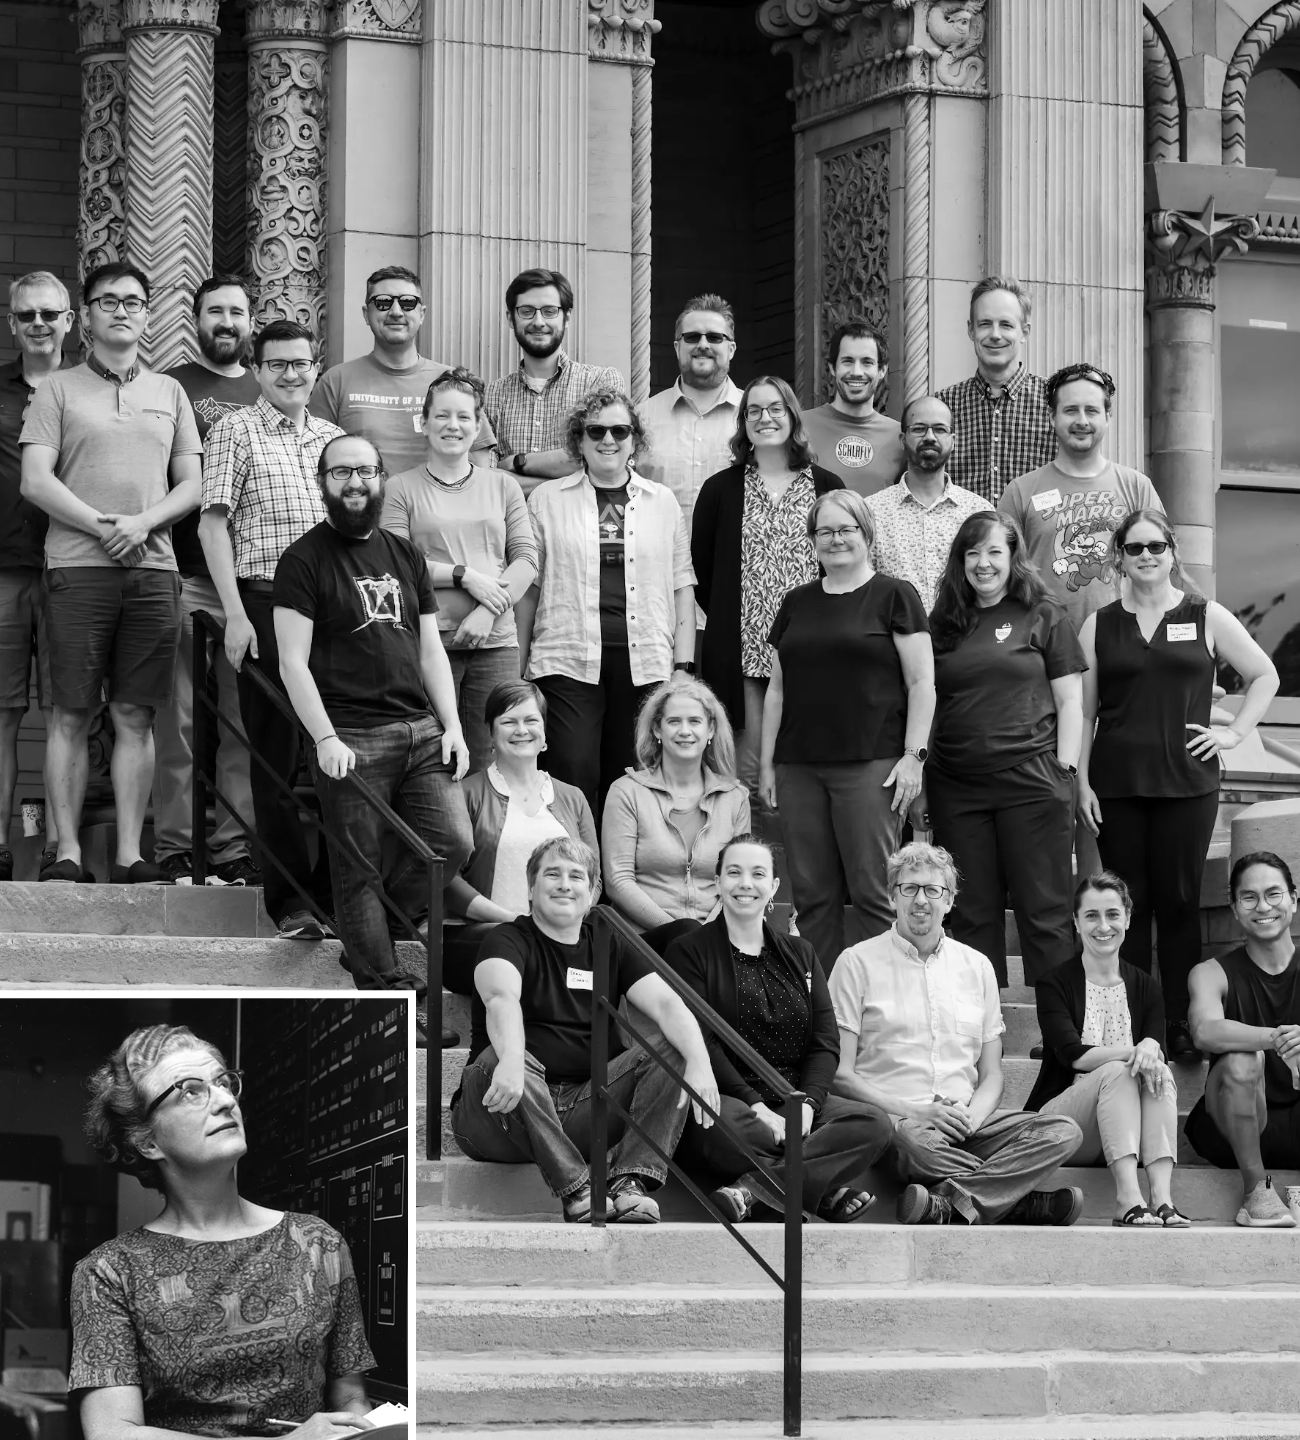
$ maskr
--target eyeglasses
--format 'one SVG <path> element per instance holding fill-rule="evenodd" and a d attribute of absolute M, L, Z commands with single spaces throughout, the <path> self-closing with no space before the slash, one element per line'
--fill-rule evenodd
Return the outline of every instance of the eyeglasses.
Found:
<path fill-rule="evenodd" d="M 949 887 L 936 884 L 921 884 L 914 882 L 906 882 L 895 885 L 895 890 L 905 898 L 912 899 L 922 890 L 928 899 L 937 900 L 950 893 Z"/>
<path fill-rule="evenodd" d="M 277 359 L 261 361 L 262 366 L 270 371 L 273 375 L 282 376 L 291 368 L 297 375 L 304 375 L 314 368 L 316 363 L 313 359 Z"/>
<path fill-rule="evenodd" d="M 1169 548 L 1169 541 L 1156 541 L 1154 542 L 1136 542 L 1124 543 L 1121 548 L 1126 556 L 1133 558 L 1140 556 L 1144 551 L 1148 551 L 1154 556 L 1163 555 Z"/>
<path fill-rule="evenodd" d="M 922 425 L 918 424 L 908 426 L 907 434 L 916 439 L 924 438 L 927 434 L 932 433 L 939 439 L 947 438 L 952 432 L 948 425 Z"/>
<path fill-rule="evenodd" d="M 96 306 L 105 314 L 115 313 L 120 308 L 130 315 L 136 315 L 147 307 L 147 300 L 138 296 L 119 296 L 111 294 L 103 294 L 95 297 L 88 302 L 88 306 Z"/>
<path fill-rule="evenodd" d="M 544 319 L 551 321 L 556 319 L 563 313 L 562 307 L 554 305 L 539 306 L 527 305 L 517 305 L 514 310 L 515 316 L 525 321 L 529 321 L 540 315 Z"/>
<path fill-rule="evenodd" d="M 29 309 L 27 310 L 16 310 L 11 312 L 14 319 L 23 324 L 32 324 L 38 317 L 44 324 L 52 324 L 69 312 L 65 310 L 37 309 Z"/>
<path fill-rule="evenodd" d="M 813 532 L 817 541 L 827 543 L 834 541 L 846 541 L 855 534 L 860 532 L 860 526 L 856 525 L 835 528 L 818 528 Z"/>
<path fill-rule="evenodd" d="M 624 442 L 633 432 L 633 427 L 629 424 L 602 425 L 598 424 L 585 424 L 583 428 L 586 435 L 591 440 L 599 442 L 608 434 L 617 442 Z"/>
<path fill-rule="evenodd" d="M 208 1105 L 213 1087 L 224 1090 L 234 1099 L 238 1099 L 242 1091 L 242 1075 L 240 1071 L 226 1070 L 209 1079 L 198 1077 L 185 1077 L 175 1082 L 154 1099 L 145 1112 L 145 1119 L 149 1118 L 173 1092 L 178 1092 L 183 1103 L 194 1108 L 202 1108 Z"/>
<path fill-rule="evenodd" d="M 733 337 L 724 333 L 716 332 L 689 331 L 681 333 L 678 337 L 679 341 L 693 346 L 698 344 L 703 339 L 707 340 L 711 345 L 719 345 L 725 342 L 731 342 Z"/>
<path fill-rule="evenodd" d="M 745 418 L 752 422 L 758 422 L 765 412 L 772 420 L 780 421 L 788 415 L 788 407 L 782 402 L 778 401 L 766 406 L 748 405 L 745 411 Z"/>
<path fill-rule="evenodd" d="M 382 314 L 390 311 L 395 301 L 401 310 L 408 313 L 413 311 L 423 303 L 422 298 L 418 295 L 404 294 L 399 296 L 383 295 L 369 297 L 369 303 Z"/>
<path fill-rule="evenodd" d="M 1262 906 L 1272 908 L 1279 906 L 1284 902 L 1288 892 L 1282 889 L 1273 889 L 1261 895 L 1250 892 L 1241 892 L 1237 895 L 1235 903 L 1244 909 L 1253 910 Z"/>
<path fill-rule="evenodd" d="M 353 466 L 334 466 L 327 469 L 326 474 L 329 478 L 341 483 L 350 480 L 354 475 L 364 480 L 371 480 L 383 473 L 380 467 L 372 464 Z"/>

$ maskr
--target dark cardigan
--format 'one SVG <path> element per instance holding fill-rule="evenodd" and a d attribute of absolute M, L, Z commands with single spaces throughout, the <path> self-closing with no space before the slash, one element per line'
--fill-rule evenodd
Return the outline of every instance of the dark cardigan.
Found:
<path fill-rule="evenodd" d="M 1044 1050 L 1039 1074 L 1024 1109 L 1035 1112 L 1050 1099 L 1070 1088 L 1078 1074 L 1072 1063 L 1093 1047 L 1082 1042 L 1080 1036 L 1086 1013 L 1086 976 L 1082 961 L 1076 957 L 1053 969 L 1036 987 L 1036 1003 Z M 1160 987 L 1148 974 L 1122 961 L 1119 970 L 1126 991 L 1134 1043 L 1152 1037 L 1165 1050 L 1165 1011 Z"/>
<path fill-rule="evenodd" d="M 695 503 L 691 543 L 692 562 L 697 578 L 695 599 L 708 618 L 703 640 L 701 674 L 725 705 L 735 728 L 744 724 L 744 697 L 741 666 L 740 624 L 741 612 L 741 536 L 744 494 L 744 466 L 734 465 L 705 479 Z M 815 464 L 811 468 L 816 495 L 846 487 L 836 474 Z"/>
<path fill-rule="evenodd" d="M 805 1043 L 799 1087 L 807 1096 L 818 1111 L 829 1091 L 838 1066 L 840 1051 L 839 1032 L 826 980 L 811 944 L 804 939 L 777 934 L 764 924 L 764 943 L 770 953 L 785 965 L 802 986 L 810 986 L 811 1003 L 809 1028 Z M 671 943 L 664 960 L 733 1028 L 739 1028 L 739 1015 L 734 961 L 724 916 L 719 917 Z M 706 1033 L 706 1042 L 720 1092 L 753 1105 L 762 1099 L 759 1092 L 745 1082 L 730 1054 L 715 1037 Z"/>

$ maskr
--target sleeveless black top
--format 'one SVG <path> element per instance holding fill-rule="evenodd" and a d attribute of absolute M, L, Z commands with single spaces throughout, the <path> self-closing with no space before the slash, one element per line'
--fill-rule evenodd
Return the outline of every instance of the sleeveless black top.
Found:
<path fill-rule="evenodd" d="M 1206 599 L 1185 593 L 1182 601 L 1163 616 L 1150 642 L 1144 640 L 1136 617 L 1117 600 L 1096 612 L 1098 711 L 1097 729 L 1089 767 L 1089 781 L 1094 792 L 1101 798 L 1189 798 L 1210 794 L 1219 788 L 1219 758 L 1197 759 L 1185 747 L 1194 734 L 1185 728 L 1188 723 L 1209 725 L 1215 664 L 1206 644 Z"/>
<path fill-rule="evenodd" d="M 1296 953 L 1286 970 L 1277 975 L 1268 974 L 1252 963 L 1243 945 L 1217 958 L 1228 982 L 1223 1007 L 1225 1019 L 1263 1028 L 1300 1023 L 1300 949 Z M 1300 1091 L 1294 1087 L 1290 1068 L 1276 1051 L 1268 1048 L 1265 1053 L 1265 1082 L 1266 1100 L 1269 1105 L 1290 1107 L 1300 1102 Z M 1212 1055 L 1210 1059 L 1211 1067 L 1223 1059 L 1223 1055 Z"/>

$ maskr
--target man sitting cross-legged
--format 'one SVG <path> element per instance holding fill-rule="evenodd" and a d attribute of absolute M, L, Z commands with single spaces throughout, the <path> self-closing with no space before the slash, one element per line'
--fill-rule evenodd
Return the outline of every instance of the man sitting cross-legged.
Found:
<path fill-rule="evenodd" d="M 895 1143 L 902 1177 L 910 1181 L 899 1200 L 898 1219 L 905 1224 L 971 1223 L 1072 1224 L 1080 1215 L 1084 1198 L 1076 1186 L 1041 1192 L 1033 1187 L 1069 1158 L 1080 1145 L 1083 1133 L 1073 1119 L 998 1109 L 1003 1087 L 1000 1001 L 996 976 L 986 956 L 945 936 L 942 922 L 952 906 L 959 878 L 947 850 L 913 842 L 890 856 L 886 877 L 897 920 L 888 932 L 843 951 L 828 981 L 840 1031 L 841 1055 L 834 1093 L 879 1106 L 896 1118 Z"/>
<path fill-rule="evenodd" d="M 1272 852 L 1253 852 L 1236 860 L 1228 884 L 1234 913 L 1246 944 L 1195 966 L 1189 976 L 1189 1018 L 1194 1044 L 1211 1058 L 1204 1094 L 1188 1117 L 1185 1128 L 1188 1140 L 1202 1157 L 1220 1168 L 1240 1168 L 1245 1194 L 1235 1223 L 1249 1227 L 1292 1228 L 1300 1222 L 1300 1187 L 1289 1187 L 1285 1199 L 1277 1194 L 1265 1169 L 1300 1169 L 1300 1030 L 1300 957 L 1290 932 L 1297 905 L 1296 887 L 1286 862 Z"/>
<path fill-rule="evenodd" d="M 501 925 L 484 939 L 475 973 L 470 1059 L 452 1103 L 452 1129 L 460 1148 L 472 1159 L 510 1163 L 535 1162 L 562 1205 L 566 1222 L 590 1220 L 591 1071 L 593 972 L 598 946 L 608 949 L 611 1003 L 624 994 L 664 1032 L 656 1048 L 683 1076 L 715 1112 L 721 1104 L 705 1043 L 694 1017 L 669 987 L 602 919 L 589 917 L 600 867 L 595 853 L 580 841 L 557 836 L 535 847 L 526 866 L 531 914 Z M 612 1094 L 664 1153 L 672 1155 L 686 1120 L 686 1095 L 642 1048 L 624 1049 L 612 1019 L 607 1019 L 609 1042 L 608 1088 Z M 607 1219 L 632 1223 L 655 1223 L 659 1207 L 647 1192 L 663 1184 L 667 1168 L 652 1147 L 610 1107 Z M 695 1119 L 707 1127 L 712 1121 L 695 1106 Z"/>

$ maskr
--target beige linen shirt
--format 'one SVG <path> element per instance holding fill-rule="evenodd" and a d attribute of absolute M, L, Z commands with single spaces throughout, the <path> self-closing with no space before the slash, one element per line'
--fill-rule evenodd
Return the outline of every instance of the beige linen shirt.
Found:
<path fill-rule="evenodd" d="M 678 499 L 690 535 L 694 504 L 704 480 L 734 463 L 729 445 L 736 429 L 738 409 L 743 393 L 729 378 L 718 401 L 707 411 L 701 413 L 692 397 L 684 392 L 679 378 L 672 386 L 649 397 L 641 408 L 641 417 L 648 435 L 649 451 L 640 468 L 647 477 L 666 485 Z"/>
<path fill-rule="evenodd" d="M 973 513 L 993 508 L 983 498 L 947 480 L 941 497 L 927 507 L 911 491 L 905 475 L 886 489 L 865 498 L 876 530 L 872 550 L 874 566 L 884 574 L 909 581 L 917 589 L 927 614 L 932 610 L 952 543 L 964 520 Z"/>

